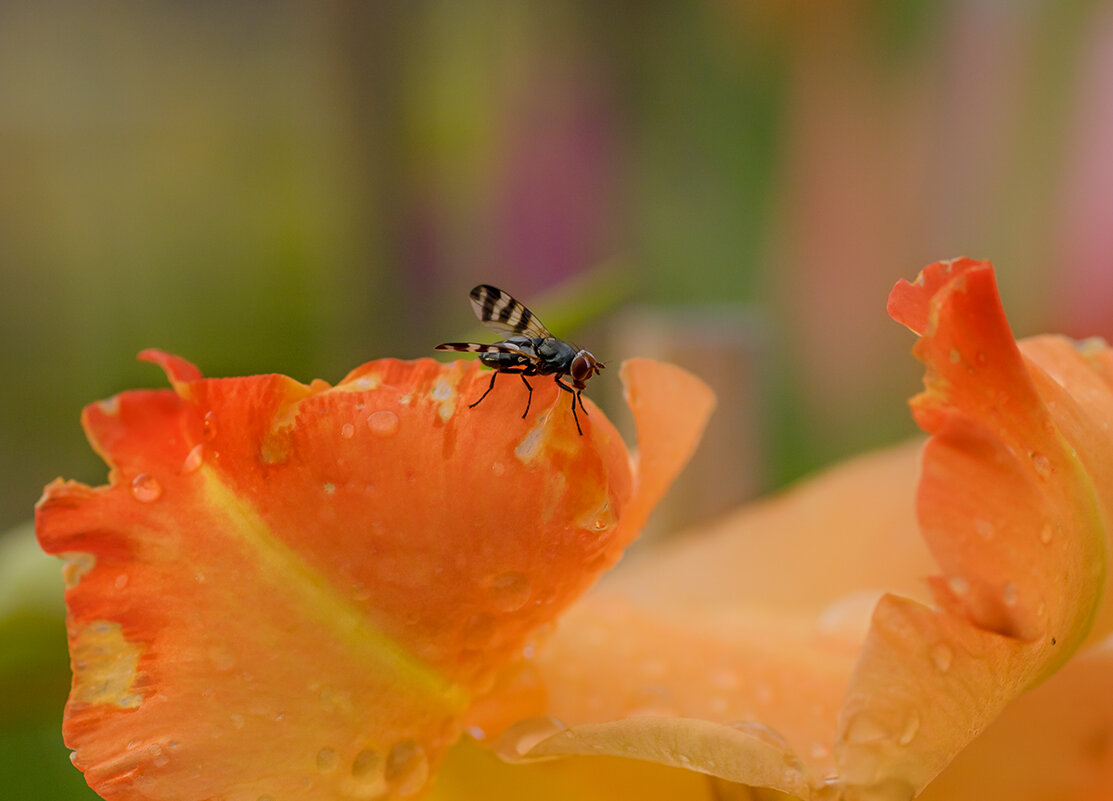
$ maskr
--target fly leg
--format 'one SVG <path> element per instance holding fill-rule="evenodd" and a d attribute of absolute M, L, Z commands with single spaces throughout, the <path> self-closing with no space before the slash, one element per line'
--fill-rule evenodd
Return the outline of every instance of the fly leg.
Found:
<path fill-rule="evenodd" d="M 496 379 L 499 373 L 496 369 L 492 374 L 491 380 L 487 389 L 479 399 L 473 403 L 469 404 L 469 408 L 473 408 L 479 404 L 492 390 Z"/>
<path fill-rule="evenodd" d="M 579 436 L 583 435 L 582 429 L 579 423 L 575 407 L 578 400 L 582 409 L 582 399 L 579 397 L 582 390 L 578 391 L 573 389 L 564 383 L 558 377 L 554 379 L 556 384 L 563 390 L 570 393 L 572 396 L 571 409 Z"/>
<path fill-rule="evenodd" d="M 523 384 L 526 386 L 528 391 L 527 404 L 522 416 L 523 420 L 527 416 L 532 400 L 532 386 L 526 381 L 525 372 L 519 373 Z"/>

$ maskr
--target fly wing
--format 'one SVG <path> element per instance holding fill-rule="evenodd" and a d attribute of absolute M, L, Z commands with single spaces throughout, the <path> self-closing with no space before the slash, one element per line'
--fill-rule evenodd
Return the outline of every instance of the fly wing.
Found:
<path fill-rule="evenodd" d="M 506 292 L 490 285 L 482 284 L 472 289 L 470 295 L 471 303 L 478 319 L 486 325 L 501 333 L 536 338 L 551 338 L 551 334 L 529 309 Z"/>
<path fill-rule="evenodd" d="M 516 344 L 504 341 L 498 343 L 488 344 L 464 342 L 443 343 L 434 347 L 438 350 L 478 353 L 511 353 L 520 354 L 532 360 L 536 358 L 536 354 L 531 350 L 520 347 Z"/>

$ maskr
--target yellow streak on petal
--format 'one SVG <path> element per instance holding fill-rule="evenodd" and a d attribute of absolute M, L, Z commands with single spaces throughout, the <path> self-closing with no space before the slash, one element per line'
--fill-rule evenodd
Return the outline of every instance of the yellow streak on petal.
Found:
<path fill-rule="evenodd" d="M 429 394 L 429 398 L 438 405 L 438 414 L 442 421 L 447 422 L 453 415 L 456 409 L 458 396 L 456 390 L 456 385 L 459 381 L 462 374 L 458 371 L 444 373 L 437 381 Z"/>
<path fill-rule="evenodd" d="M 356 659 L 370 665 L 379 665 L 406 680 L 414 690 L 439 700 L 450 710 L 460 714 L 471 703 L 468 692 L 416 658 L 394 641 L 376 629 L 361 610 L 337 593 L 326 577 L 312 568 L 296 551 L 282 542 L 252 508 L 221 483 L 214 471 L 204 467 L 205 491 L 211 497 L 213 507 L 224 510 L 230 519 L 229 534 L 238 534 L 257 557 L 260 575 L 284 576 L 289 595 L 300 595 L 297 604 L 306 616 L 331 629 L 333 638 L 344 645 Z"/>
<path fill-rule="evenodd" d="M 96 558 L 93 554 L 82 552 L 68 552 L 61 555 L 64 560 L 62 572 L 66 588 L 71 588 L 79 584 L 82 579 L 96 564 Z"/>
<path fill-rule="evenodd" d="M 121 708 L 137 708 L 144 697 L 132 689 L 136 676 L 140 650 L 139 646 L 126 640 L 119 623 L 110 621 L 95 621 L 78 629 L 72 637 L 70 649 L 72 656 L 74 675 L 72 698 L 76 702 L 88 704 L 112 704 Z"/>

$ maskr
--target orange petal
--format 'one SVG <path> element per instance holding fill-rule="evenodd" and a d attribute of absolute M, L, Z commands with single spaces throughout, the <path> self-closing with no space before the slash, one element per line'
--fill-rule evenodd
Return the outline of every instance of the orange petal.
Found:
<path fill-rule="evenodd" d="M 1019 801 L 1045 801 L 1049 799 L 1113 799 L 1113 740 L 1109 728 L 1113 717 L 1113 694 L 1109 678 L 1113 675 L 1113 641 L 1102 646 L 1084 651 L 1044 684 L 1017 699 L 991 726 L 963 752 L 926 788 L 921 801 L 980 801 L 991 786 L 995 797 Z"/>
<path fill-rule="evenodd" d="M 932 582 L 939 611 L 906 599 L 886 597 L 875 611 L 872 626 L 849 689 L 840 724 L 839 767 L 844 783 L 900 791 L 918 791 L 1019 693 L 1063 664 L 1083 641 L 1091 627 L 1106 575 L 1106 535 L 1095 485 L 1058 414 L 1050 414 L 1044 398 L 1056 404 L 1071 402 L 1068 391 L 1022 359 L 1001 308 L 990 264 L 961 260 L 929 266 L 915 284 L 897 284 L 890 301 L 890 313 L 923 335 L 914 352 L 927 364 L 926 390 L 912 402 L 916 419 L 933 435 L 926 448 L 917 506 L 926 542 L 945 573 Z M 1099 436 L 1100 425 L 1090 425 L 1088 435 Z"/>
<path fill-rule="evenodd" d="M 501 739 L 504 753 L 518 737 L 532 745 L 524 753 L 609 753 L 681 766 L 728 780 L 800 793 L 802 787 L 821 784 L 833 770 L 837 714 L 873 602 L 889 580 L 927 597 L 916 581 L 928 568 L 928 557 L 913 523 L 913 493 L 922 443 L 916 442 L 853 460 L 707 529 L 654 550 L 613 576 L 565 615 L 516 684 L 524 714 L 553 716 L 570 728 L 562 736 L 545 717 L 520 722 Z M 846 553 L 863 554 L 844 570 L 831 568 L 846 561 Z M 562 739 L 543 738 L 545 726 Z M 662 751 L 662 743 L 672 743 L 671 755 Z"/>
<path fill-rule="evenodd" d="M 466 739 L 452 749 L 428 795 L 422 801 L 595 801 L 614 801 L 625 797 L 645 801 L 718 801 L 724 797 L 716 793 L 709 778 L 700 774 L 597 753 L 589 759 L 542 760 L 526 763 L 508 764 L 490 751 Z"/>
<path fill-rule="evenodd" d="M 193 366 L 174 356 L 147 351 L 169 374 L 175 390 L 129 392 L 87 409 L 83 420 L 93 445 L 110 465 L 110 486 L 95 488 L 59 481 L 49 486 L 38 508 L 37 527 L 43 549 L 67 557 L 70 644 L 75 676 L 63 731 L 87 780 L 106 799 L 368 798 L 384 791 L 415 792 L 461 727 L 460 715 L 533 633 L 575 598 L 620 551 L 625 508 L 637 498 L 624 445 L 608 421 L 592 406 L 578 437 L 566 396 L 552 383 L 536 383 L 529 419 L 521 419 L 522 391 L 506 381 L 474 410 L 466 404 L 484 391 L 489 376 L 472 363 L 372 361 L 332 388 L 320 380 L 306 386 L 279 375 L 204 381 Z"/>

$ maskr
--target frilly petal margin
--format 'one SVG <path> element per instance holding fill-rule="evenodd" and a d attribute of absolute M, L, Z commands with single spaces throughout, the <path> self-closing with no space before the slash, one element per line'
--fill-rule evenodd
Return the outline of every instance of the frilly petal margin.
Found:
<path fill-rule="evenodd" d="M 481 393 L 487 380 L 474 363 L 376 361 L 355 370 L 334 387 L 318 380 L 306 386 L 280 375 L 205 380 L 188 361 L 150 350 L 141 356 L 164 367 L 174 389 L 129 392 L 87 408 L 82 419 L 91 442 L 110 466 L 109 485 L 96 488 L 59 480 L 49 485 L 36 510 L 37 533 L 43 549 L 66 558 L 68 625 L 74 679 L 62 731 L 90 785 L 106 799 L 257 801 L 261 798 L 359 799 L 416 793 L 460 732 L 464 713 L 539 627 L 543 627 L 614 562 L 695 445 L 713 402 L 705 385 L 675 368 L 643 361 L 626 368 L 627 392 L 649 410 L 636 418 L 645 462 L 632 461 L 612 425 L 591 404 L 579 437 L 555 384 L 537 384 L 530 419 L 521 420 L 521 393 L 497 391 L 473 411 L 466 402 Z M 679 400 L 692 404 L 682 415 L 665 405 Z"/>
<path fill-rule="evenodd" d="M 1095 621 L 1107 575 L 1107 505 L 1094 484 L 1105 475 L 1089 471 L 1103 448 L 1106 461 L 1113 450 L 1102 407 L 1086 408 L 1046 372 L 1022 357 L 1001 308 L 991 264 L 965 259 L 930 265 L 914 284 L 899 282 L 890 297 L 889 313 L 921 336 L 914 353 L 926 363 L 925 391 L 911 402 L 916 421 L 932 435 L 926 447 L 916 506 L 923 536 L 944 574 L 930 581 L 938 608 L 888 595 L 878 604 L 842 709 L 837 757 L 840 777 L 853 797 L 908 798 L 921 790 L 1018 695 L 1060 668 L 1085 640 Z"/>

